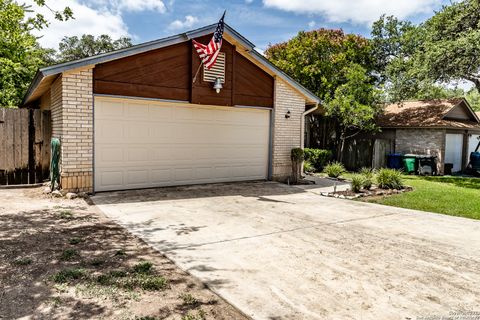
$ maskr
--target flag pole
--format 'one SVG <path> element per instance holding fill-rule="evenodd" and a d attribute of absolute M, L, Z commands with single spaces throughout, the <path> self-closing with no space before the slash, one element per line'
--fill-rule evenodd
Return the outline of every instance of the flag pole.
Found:
<path fill-rule="evenodd" d="M 196 82 L 196 80 L 201 68 L 203 65 L 203 61 L 202 61 L 199 66 L 192 81 L 192 84 Z"/>

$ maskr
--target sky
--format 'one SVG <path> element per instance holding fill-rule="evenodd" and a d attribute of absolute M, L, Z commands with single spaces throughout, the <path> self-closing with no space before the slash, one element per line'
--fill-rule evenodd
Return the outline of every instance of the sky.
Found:
<path fill-rule="evenodd" d="M 98 35 L 107 34 L 114 38 L 127 35 L 136 44 L 180 33 L 217 22 L 224 10 L 228 11 L 224 21 L 256 45 L 257 50 L 263 51 L 271 44 L 285 41 L 296 35 L 299 31 L 323 28 L 341 28 L 346 32 L 369 36 L 372 22 L 383 14 L 392 15 L 418 23 L 433 15 L 443 4 L 447 4 L 448 0 L 233 0 L 229 1 L 199 0 L 45 0 L 52 9 L 60 9 L 68 5 L 72 10 L 76 19 L 65 22 L 55 21 L 47 8 L 40 9 L 51 22 L 48 28 L 37 32 L 37 36 L 43 36 L 38 40 L 44 47 L 57 48 L 60 40 L 65 36 L 88 34 Z"/>

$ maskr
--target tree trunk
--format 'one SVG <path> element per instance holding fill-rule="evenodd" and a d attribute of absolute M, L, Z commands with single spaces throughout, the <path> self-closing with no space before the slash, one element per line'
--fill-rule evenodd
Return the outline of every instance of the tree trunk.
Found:
<path fill-rule="evenodd" d="M 345 142 L 345 137 L 342 136 L 340 139 L 340 145 L 338 159 L 339 162 L 343 163 L 343 158 Z"/>

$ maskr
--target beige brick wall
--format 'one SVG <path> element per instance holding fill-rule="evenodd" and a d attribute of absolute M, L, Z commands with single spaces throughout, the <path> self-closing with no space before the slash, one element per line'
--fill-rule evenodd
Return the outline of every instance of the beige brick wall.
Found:
<path fill-rule="evenodd" d="M 437 156 L 437 169 L 440 174 L 443 174 L 445 147 L 445 130 L 439 129 L 396 129 L 395 151 L 404 154 L 412 153 L 413 154 L 425 154 Z"/>
<path fill-rule="evenodd" d="M 272 166 L 272 178 L 275 180 L 284 180 L 291 175 L 292 171 L 290 156 L 291 149 L 301 146 L 301 120 L 302 114 L 305 110 L 305 98 L 283 81 L 277 78 L 275 82 L 274 113 L 273 143 Z M 290 110 L 290 118 L 286 119 L 285 114 Z"/>
<path fill-rule="evenodd" d="M 51 90 L 51 98 L 52 104 L 51 108 L 52 118 L 52 136 L 60 138 L 61 144 L 61 185 L 64 190 L 77 192 L 81 191 L 88 192 L 93 192 L 93 101 L 92 86 L 93 88 L 92 67 L 79 70 L 73 70 L 62 74 L 53 84 Z"/>

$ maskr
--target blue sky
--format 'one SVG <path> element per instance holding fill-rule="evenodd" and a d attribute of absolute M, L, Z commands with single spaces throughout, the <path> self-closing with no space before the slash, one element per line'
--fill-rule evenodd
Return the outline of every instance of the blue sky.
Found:
<path fill-rule="evenodd" d="M 298 31 L 319 28 L 341 28 L 347 32 L 369 36 L 371 23 L 382 14 L 392 14 L 403 19 L 408 19 L 417 23 L 429 17 L 447 1 L 443 0 L 292 0 L 236 0 L 228 1 L 161 0 L 46 0 L 53 9 L 68 5 L 74 12 L 75 20 L 64 22 L 53 21 L 48 29 L 42 30 L 38 35 L 44 36 L 39 40 L 43 46 L 55 47 L 63 36 L 79 35 L 86 33 L 97 35 L 105 33 L 115 38 L 124 35 L 131 37 L 135 44 L 179 33 L 216 22 L 223 11 L 227 9 L 226 22 L 255 44 L 260 51 L 264 50 L 269 43 L 275 43 L 287 40 L 295 35 Z"/>

